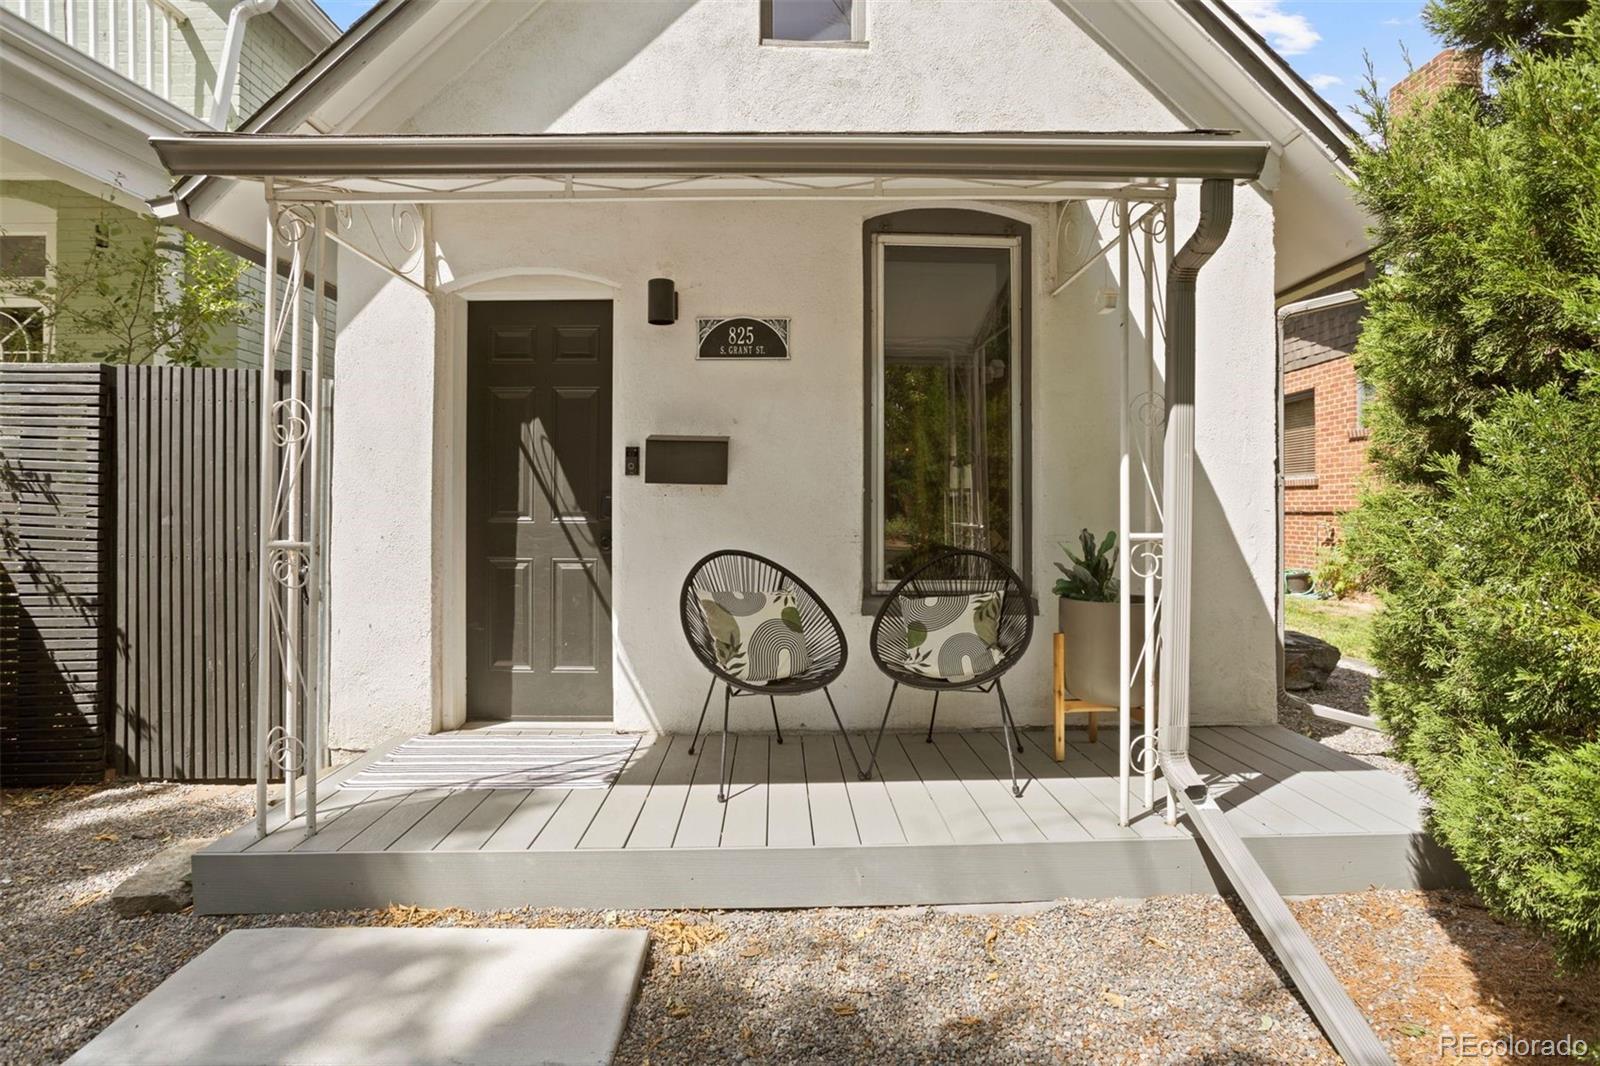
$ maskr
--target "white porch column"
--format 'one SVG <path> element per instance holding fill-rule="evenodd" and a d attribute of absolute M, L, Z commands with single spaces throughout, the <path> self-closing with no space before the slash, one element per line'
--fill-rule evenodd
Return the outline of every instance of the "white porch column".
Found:
<path fill-rule="evenodd" d="M 334 749 L 367 749 L 401 735 L 429 732 L 435 725 L 435 690 L 439 673 L 433 627 L 438 586 L 434 577 L 434 501 L 436 317 L 433 301 L 422 290 L 351 253 L 339 258 L 338 321 L 335 362 L 336 427 L 334 434 L 331 533 L 331 654 L 329 746 Z"/>

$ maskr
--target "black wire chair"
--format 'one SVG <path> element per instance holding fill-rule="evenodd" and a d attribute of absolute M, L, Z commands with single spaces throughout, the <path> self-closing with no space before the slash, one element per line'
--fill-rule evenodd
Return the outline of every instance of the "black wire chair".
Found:
<path fill-rule="evenodd" d="M 934 692 L 934 700 L 926 741 L 931 743 L 940 693 L 956 691 L 994 691 L 998 697 L 1014 796 L 1021 796 L 1012 748 L 1021 753 L 1022 744 L 1001 683 L 1001 676 L 1021 660 L 1032 638 L 1034 623 L 1031 599 L 1019 576 L 1002 560 L 989 553 L 954 548 L 919 565 L 893 589 L 878 612 L 870 633 L 870 650 L 874 663 L 894 682 L 863 780 L 871 777 L 896 693 L 901 685 Z M 1001 597 L 996 643 L 1003 654 L 999 662 L 967 679 L 952 680 L 924 675 L 905 666 L 908 652 L 908 607 L 916 601 L 934 597 L 973 594 L 998 591 Z"/>
<path fill-rule="evenodd" d="M 836 617 L 810 587 L 783 566 L 752 553 L 738 550 L 721 550 L 707 555 L 691 568 L 680 593 L 680 616 L 685 636 L 697 659 L 713 674 L 689 751 L 694 753 L 713 692 L 719 681 L 724 685 L 724 714 L 719 772 L 718 801 L 726 802 L 728 783 L 726 760 L 730 705 L 732 698 L 763 695 L 769 698 L 778 744 L 784 743 L 777 715 L 776 695 L 793 696 L 823 691 L 858 773 L 862 767 L 828 688 L 843 672 L 848 656 L 844 633 Z M 701 594 L 713 592 L 776 592 L 793 591 L 800 616 L 802 637 L 809 663 L 800 675 L 757 683 L 735 677 L 718 662 L 714 639 L 700 605 Z"/>

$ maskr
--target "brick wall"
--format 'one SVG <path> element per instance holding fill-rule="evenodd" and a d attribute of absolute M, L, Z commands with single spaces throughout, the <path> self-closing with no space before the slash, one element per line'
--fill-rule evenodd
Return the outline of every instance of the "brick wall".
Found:
<path fill-rule="evenodd" d="M 1391 111 L 1398 114 L 1435 96 L 1444 89 L 1460 87 L 1479 89 L 1482 83 L 1481 59 L 1478 55 L 1457 49 L 1446 49 L 1413 71 L 1389 90 L 1388 101 Z"/>
<path fill-rule="evenodd" d="M 1357 379 L 1350 356 L 1359 335 L 1363 305 L 1356 303 L 1291 316 L 1285 324 L 1283 354 L 1285 398 L 1311 392 L 1315 413 L 1315 476 L 1286 479 L 1284 495 L 1284 566 L 1312 569 L 1337 538 L 1339 516 L 1354 505 L 1359 479 L 1365 468 L 1366 432 L 1359 424 Z M 1347 282 L 1329 291 L 1349 287 Z"/>

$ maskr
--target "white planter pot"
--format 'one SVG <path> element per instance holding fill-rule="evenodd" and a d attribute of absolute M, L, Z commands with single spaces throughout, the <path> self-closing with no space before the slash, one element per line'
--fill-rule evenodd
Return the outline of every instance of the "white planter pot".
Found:
<path fill-rule="evenodd" d="M 1065 636 L 1065 679 L 1068 696 L 1115 707 L 1119 702 L 1119 655 L 1118 626 L 1119 604 L 1115 602 L 1090 602 L 1059 597 L 1059 629 Z M 1138 662 L 1143 641 L 1144 625 L 1142 597 L 1134 597 L 1130 620 L 1131 662 Z M 1142 667 L 1135 674 L 1131 691 L 1133 706 L 1143 706 L 1143 672 Z"/>

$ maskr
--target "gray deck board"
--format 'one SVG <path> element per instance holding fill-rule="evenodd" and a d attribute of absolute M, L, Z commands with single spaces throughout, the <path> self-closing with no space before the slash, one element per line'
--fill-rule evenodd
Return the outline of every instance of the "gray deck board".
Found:
<path fill-rule="evenodd" d="M 488 790 L 451 791 L 391 845 L 397 850 L 418 851 L 432 850 L 456 829 L 461 822 L 492 794 Z"/>
<path fill-rule="evenodd" d="M 482 849 L 533 790 L 522 789 L 512 790 L 489 790 L 485 800 L 460 822 L 450 834 L 436 844 L 434 851 L 473 851 Z"/>
<path fill-rule="evenodd" d="M 740 736 L 732 769 L 732 779 L 722 826 L 721 847 L 765 847 L 767 842 L 767 804 L 769 761 L 769 747 L 777 746 L 765 736 L 754 734 Z"/>
<path fill-rule="evenodd" d="M 813 845 L 812 818 L 806 781 L 803 748 L 799 737 L 791 735 L 784 744 L 769 743 L 769 784 L 767 792 L 767 847 L 809 847 Z"/>
<path fill-rule="evenodd" d="M 306 839 L 293 849 L 293 853 L 332 851 L 340 850 L 354 838 L 383 816 L 410 793 L 405 790 L 383 790 L 369 793 L 364 801 L 354 807 L 332 824 Z"/>
<path fill-rule="evenodd" d="M 516 807 L 483 844 L 481 850 L 527 850 L 567 797 L 568 791 L 556 789 L 530 789 Z"/>
<path fill-rule="evenodd" d="M 854 846 L 861 844 L 844 779 L 839 752 L 830 734 L 806 734 L 800 738 L 805 759 L 805 772 L 811 810 L 814 842 L 817 847 Z"/>
<path fill-rule="evenodd" d="M 1118 826 L 1115 729 L 1097 745 L 1074 737 L 1063 765 L 1050 758 L 1047 735 L 1028 730 L 1018 764 L 1026 786 L 1022 798 L 1011 797 L 1006 751 L 999 731 L 984 731 L 885 735 L 875 780 L 861 783 L 833 731 L 790 735 L 781 746 L 771 733 L 730 737 L 731 795 L 727 805 L 716 802 L 719 736 L 690 756 L 687 736 L 659 736 L 640 744 L 610 789 L 542 789 L 345 791 L 325 777 L 318 835 L 294 821 L 256 842 L 249 826 L 195 856 L 196 907 L 200 913 L 271 912 L 406 902 L 430 906 L 752 907 L 967 902 L 1215 891 L 1215 878 L 1186 821 L 1172 827 L 1134 802 L 1132 826 Z M 1421 829 L 1421 803 L 1401 780 L 1275 727 L 1198 727 L 1190 737 L 1194 762 L 1212 785 L 1220 807 L 1282 891 L 1297 893 L 1458 884 L 1460 872 Z"/>
<path fill-rule="evenodd" d="M 1132 828 L 1120 826 L 1113 796 L 1110 807 L 1083 779 L 1073 775 L 1063 764 L 1057 764 L 1028 733 L 1024 733 L 1024 751 L 1016 757 L 1034 779 L 1029 790 L 1041 789 L 1053 799 L 1095 839 L 1130 839 L 1139 836 Z"/>
<path fill-rule="evenodd" d="M 392 806 L 381 816 L 342 846 L 341 850 L 358 851 L 383 851 L 392 846 L 447 797 L 448 793 L 440 789 L 416 790 Z"/>
<path fill-rule="evenodd" d="M 958 733 L 940 733 L 935 735 L 935 747 L 976 803 L 1002 842 L 1015 843 L 1043 841 L 1045 837 L 1012 793 L 1009 775 L 1003 784 Z M 1025 778 L 1019 778 L 1019 784 L 1025 783 Z"/>
<path fill-rule="evenodd" d="M 604 801 L 578 846 L 582 848 L 622 848 L 632 833 L 669 750 L 675 743 L 687 747 L 690 737 L 655 736 L 648 745 L 642 744 L 606 795 Z"/>
<path fill-rule="evenodd" d="M 1015 801 L 1046 839 L 1054 841 L 1091 840 L 1091 835 L 1047 790 L 1042 783 L 1031 776 L 1019 755 L 1017 765 L 1019 780 L 1024 786 L 1023 796 Z M 993 732 L 963 733 L 961 738 L 1004 788 L 1010 788 L 1010 768 L 1003 737 Z"/>
<path fill-rule="evenodd" d="M 935 745 L 924 744 L 920 738 L 903 735 L 892 735 L 884 737 L 883 744 L 899 743 L 908 760 L 921 778 L 956 843 L 999 843 L 999 836 L 965 786 L 955 775 Z"/>
<path fill-rule="evenodd" d="M 702 737 L 700 746 L 691 754 L 687 738 L 674 738 L 625 846 L 629 848 L 671 848 L 688 796 L 688 787 L 694 776 L 697 763 L 705 753 L 706 740 Z"/>
<path fill-rule="evenodd" d="M 1217 747 L 1233 747 L 1241 758 L 1275 781 L 1279 789 L 1342 815 L 1367 828 L 1410 830 L 1421 828 L 1420 813 L 1413 798 L 1390 792 L 1377 782 L 1369 784 L 1364 780 L 1370 773 L 1390 777 L 1381 771 L 1363 766 L 1362 770 L 1329 770 L 1297 758 L 1294 754 L 1246 732 L 1241 735 L 1224 728 L 1213 733 Z"/>
<path fill-rule="evenodd" d="M 890 845 L 905 844 L 907 840 L 885 783 L 876 772 L 870 781 L 861 781 L 848 752 L 842 749 L 844 739 L 835 737 L 835 745 L 839 755 L 841 769 L 845 777 L 845 786 L 861 843 L 865 845 Z"/>
<path fill-rule="evenodd" d="M 677 832 L 671 845 L 675 848 L 716 847 L 720 845 L 726 805 L 718 800 L 718 776 L 724 772 L 723 763 L 722 740 L 720 736 L 706 742 L 706 749 L 699 760 L 694 777 L 689 786 Z M 726 761 L 730 766 L 736 758 L 739 735 L 730 735 L 727 739 Z"/>
<path fill-rule="evenodd" d="M 1319 805 L 1304 802 L 1297 795 L 1275 788 L 1275 780 L 1253 768 L 1234 751 L 1226 747 L 1217 747 L 1208 740 L 1191 738 L 1191 754 L 1197 766 L 1209 768 L 1240 782 L 1228 790 L 1229 796 L 1248 791 L 1249 798 L 1235 799 L 1237 809 L 1248 812 L 1270 830 L 1283 832 L 1348 832 L 1361 830 L 1361 825 Z M 1282 813 L 1284 820 L 1262 809 L 1268 805 Z"/>
<path fill-rule="evenodd" d="M 891 743 L 887 736 L 880 750 L 874 777 L 882 781 L 908 845 L 952 844 L 953 838 L 928 790 L 906 755 L 900 743 Z"/>

